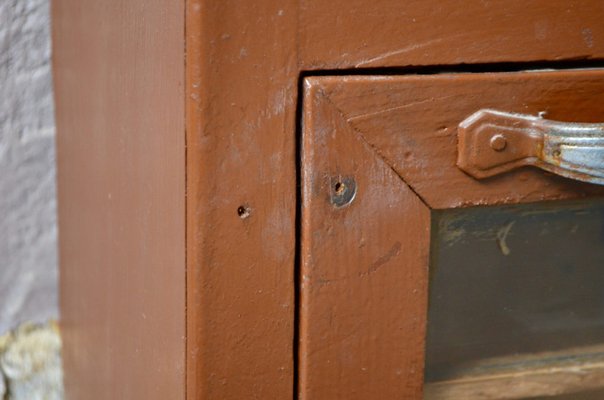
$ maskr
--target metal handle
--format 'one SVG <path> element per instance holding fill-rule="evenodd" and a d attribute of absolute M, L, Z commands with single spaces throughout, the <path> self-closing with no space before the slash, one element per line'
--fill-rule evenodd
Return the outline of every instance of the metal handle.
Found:
<path fill-rule="evenodd" d="M 480 179 L 500 174 L 522 166 L 533 165 L 558 175 L 577 180 L 604 185 L 604 123 L 570 123 L 547 120 L 542 117 L 484 109 L 473 114 L 458 125 L 458 167 L 473 177 Z"/>

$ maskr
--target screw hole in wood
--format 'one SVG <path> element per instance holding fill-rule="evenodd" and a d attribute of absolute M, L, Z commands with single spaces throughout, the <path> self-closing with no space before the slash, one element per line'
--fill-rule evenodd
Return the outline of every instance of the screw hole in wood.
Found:
<path fill-rule="evenodd" d="M 242 219 L 245 219 L 249 217 L 251 213 L 251 209 L 248 207 L 250 206 L 242 205 L 237 208 L 237 212 L 238 216 Z"/>
<path fill-rule="evenodd" d="M 337 207 L 341 207 L 345 206 L 349 204 L 354 200 L 356 193 L 357 189 L 355 180 L 351 177 L 333 177 L 331 180 L 331 201 L 333 205 Z"/>

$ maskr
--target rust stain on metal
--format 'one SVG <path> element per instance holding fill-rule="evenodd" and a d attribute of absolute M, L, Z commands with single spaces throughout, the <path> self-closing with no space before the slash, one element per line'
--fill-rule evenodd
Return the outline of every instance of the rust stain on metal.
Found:
<path fill-rule="evenodd" d="M 604 123 L 579 123 L 561 122 L 544 119 L 541 113 L 537 116 L 483 109 L 473 114 L 458 125 L 458 155 L 457 164 L 459 168 L 474 177 L 480 179 L 498 175 L 523 166 L 535 166 L 552 173 L 568 178 L 596 184 L 604 184 Z"/>

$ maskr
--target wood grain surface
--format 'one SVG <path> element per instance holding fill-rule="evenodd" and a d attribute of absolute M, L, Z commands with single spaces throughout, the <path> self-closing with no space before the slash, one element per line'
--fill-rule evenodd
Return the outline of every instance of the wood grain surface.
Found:
<path fill-rule="evenodd" d="M 466 174 L 457 167 L 457 125 L 478 110 L 486 108 L 535 115 L 542 112 L 550 119 L 572 122 L 602 122 L 604 114 L 604 70 L 537 71 L 536 72 L 447 74 L 376 77 L 370 76 L 325 78 L 323 85 L 329 97 L 341 111 L 348 122 L 432 208 L 441 208 L 575 198 L 604 194 L 603 187 L 559 177 L 533 167 L 527 167 L 484 180 L 478 180 Z"/>
<path fill-rule="evenodd" d="M 188 399 L 291 399 L 293 395 L 294 277 L 296 193 L 295 184 L 295 113 L 297 78 L 295 51 L 295 9 L 293 1 L 189 1 L 187 8 L 187 272 Z"/>
<path fill-rule="evenodd" d="M 185 178 L 184 123 L 184 2 L 155 0 L 109 1 L 60 1 L 53 1 L 54 82 L 56 93 L 59 227 L 60 245 L 60 298 L 66 397 L 70 399 L 184 399 L 185 374 Z"/>
<path fill-rule="evenodd" d="M 299 373 L 299 399 L 326 399 L 421 398 L 427 302 L 427 283 L 430 217 L 429 209 L 365 141 L 353 131 L 338 110 L 323 93 L 320 78 L 308 78 L 305 82 L 302 158 L 302 226 Z M 347 178 L 356 182 L 356 195 L 350 204 L 338 207 L 330 199 L 339 190 L 338 181 L 347 182 Z"/>
<path fill-rule="evenodd" d="M 599 0 L 519 0 L 497 1 L 471 0 L 460 1 L 418 0 L 405 1 L 393 0 L 348 0 L 342 1 L 300 0 L 299 45 L 301 63 L 304 69 L 385 67 L 419 65 L 433 65 L 555 60 L 570 60 L 600 58 L 604 55 L 604 3 Z"/>

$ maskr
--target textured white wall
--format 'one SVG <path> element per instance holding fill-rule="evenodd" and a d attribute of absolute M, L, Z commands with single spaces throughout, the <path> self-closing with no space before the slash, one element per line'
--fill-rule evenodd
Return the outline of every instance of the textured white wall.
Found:
<path fill-rule="evenodd" d="M 54 126 L 50 61 L 50 43 L 49 0 L 0 0 L 0 334 L 15 327 L 23 321 L 41 321 L 57 317 L 57 273 Z"/>

